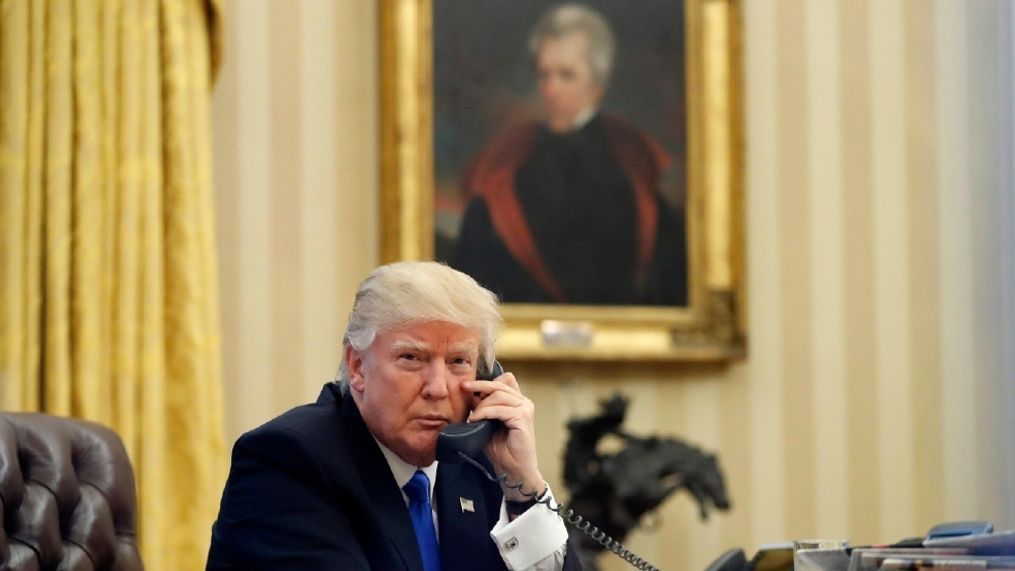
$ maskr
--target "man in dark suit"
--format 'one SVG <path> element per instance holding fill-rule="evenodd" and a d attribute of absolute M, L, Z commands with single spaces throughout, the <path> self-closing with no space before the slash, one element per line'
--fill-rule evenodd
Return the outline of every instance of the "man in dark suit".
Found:
<path fill-rule="evenodd" d="M 492 382 L 476 381 L 477 369 L 492 366 L 493 344 L 500 321 L 496 297 L 463 273 L 432 262 L 403 262 L 377 268 L 360 286 L 346 331 L 340 381 L 326 385 L 316 403 L 298 407 L 242 436 L 234 447 L 232 465 L 213 532 L 207 569 L 297 569 L 304 570 L 359 569 L 427 571 L 467 569 L 580 569 L 577 559 L 568 549 L 566 529 L 557 515 L 516 490 L 492 482 L 471 464 L 436 461 L 437 433 L 449 423 L 495 419 L 505 423 L 485 447 L 484 465 L 544 497 L 553 497 L 539 470 L 536 455 L 532 402 L 522 394 L 512 373 L 504 373 Z"/>

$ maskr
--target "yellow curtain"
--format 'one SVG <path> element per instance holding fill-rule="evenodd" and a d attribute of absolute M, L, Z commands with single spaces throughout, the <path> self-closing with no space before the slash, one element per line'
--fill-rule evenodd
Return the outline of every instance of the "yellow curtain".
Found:
<path fill-rule="evenodd" d="M 2 409 L 36 411 L 95 420 L 113 427 L 122 437 L 133 462 L 139 493 L 139 538 L 148 570 L 202 569 L 227 460 L 223 438 L 219 324 L 212 209 L 209 98 L 218 39 L 218 6 L 211 0 L 0 0 L 0 396 Z"/>

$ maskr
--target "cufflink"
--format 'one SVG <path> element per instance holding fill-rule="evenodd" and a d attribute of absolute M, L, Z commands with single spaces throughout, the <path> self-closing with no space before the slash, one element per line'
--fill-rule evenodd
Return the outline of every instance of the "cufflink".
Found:
<path fill-rule="evenodd" d="M 510 551 L 518 547 L 519 543 L 518 539 L 516 537 L 512 537 L 505 542 L 504 546 L 507 551 Z"/>

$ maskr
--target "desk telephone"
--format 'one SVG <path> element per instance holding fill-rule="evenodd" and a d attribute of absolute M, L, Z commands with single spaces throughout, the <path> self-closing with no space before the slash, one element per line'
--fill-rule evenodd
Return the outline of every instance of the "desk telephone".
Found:
<path fill-rule="evenodd" d="M 514 484 L 506 483 L 507 474 L 495 477 L 481 464 L 473 458 L 480 454 L 488 441 L 496 432 L 504 428 L 503 423 L 497 420 L 482 420 L 470 423 L 452 423 L 447 425 L 438 436 L 436 456 L 440 462 L 467 462 L 479 470 L 490 480 L 517 490 L 560 515 L 565 522 L 587 535 L 638 569 L 646 571 L 659 571 L 657 568 L 628 550 L 620 543 L 570 509 L 565 509 L 562 504 L 551 505 L 552 500 L 548 497 L 540 498 L 536 490 L 526 491 L 522 482 Z M 503 369 L 499 362 L 495 361 L 490 371 L 480 370 L 477 374 L 477 379 L 491 381 L 503 374 Z"/>

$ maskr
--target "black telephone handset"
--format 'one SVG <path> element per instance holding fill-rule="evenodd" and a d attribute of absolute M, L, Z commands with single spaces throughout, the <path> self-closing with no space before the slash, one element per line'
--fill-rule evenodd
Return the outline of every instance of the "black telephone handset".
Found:
<path fill-rule="evenodd" d="M 496 420 L 483 420 L 470 423 L 450 423 L 439 433 L 436 454 L 437 460 L 444 462 L 460 462 L 464 459 L 459 453 L 463 454 L 469 457 L 476 457 L 483 449 L 495 432 L 503 428 L 503 422 Z M 490 371 L 480 370 L 477 374 L 477 379 L 491 381 L 503 374 L 503 369 L 499 362 L 495 361 Z"/>
<path fill-rule="evenodd" d="M 556 513 L 567 523 L 585 534 L 638 569 L 649 571 L 659 571 L 657 568 L 627 549 L 623 545 L 570 509 L 565 509 L 562 504 L 551 505 L 552 500 L 547 493 L 541 498 L 537 491 L 526 491 L 522 482 L 511 484 L 506 483 L 507 475 L 494 476 L 481 464 L 475 460 L 492 436 L 499 430 L 503 429 L 503 422 L 496 420 L 482 420 L 470 423 L 450 423 L 439 433 L 435 458 L 442 462 L 466 462 L 472 465 L 485 475 L 489 480 L 517 490 Z M 503 374 L 503 369 L 499 362 L 494 361 L 491 371 L 477 371 L 477 379 L 491 381 Z"/>

